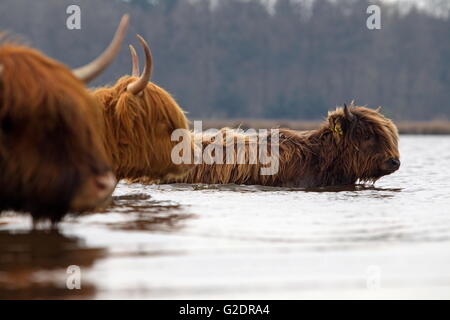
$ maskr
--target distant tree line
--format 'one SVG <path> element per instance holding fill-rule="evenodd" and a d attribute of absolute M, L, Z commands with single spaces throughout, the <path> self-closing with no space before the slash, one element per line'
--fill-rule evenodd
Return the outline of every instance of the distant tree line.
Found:
<path fill-rule="evenodd" d="M 382 9 L 381 30 L 366 29 L 367 7 L 376 2 L 363 0 L 311 1 L 278 0 L 273 8 L 269 8 L 259 0 L 220 0 L 212 7 L 210 0 L 39 0 L 1 0 L 0 5 L 0 30 L 10 30 L 24 36 L 34 46 L 74 67 L 84 63 L 98 54 L 109 41 L 121 15 L 128 12 L 132 20 L 127 41 L 140 49 L 133 35 L 140 32 L 148 41 L 154 53 L 154 81 L 173 94 L 192 119 L 209 118 L 262 118 L 321 119 L 330 108 L 355 99 L 358 104 L 366 104 L 372 107 L 383 106 L 384 112 L 397 120 L 417 120 L 450 119 L 450 21 L 443 15 L 439 16 L 412 8 L 406 12 L 400 7 L 378 3 Z M 129 73 L 132 65 L 125 45 L 119 58 L 97 84 L 111 83 L 120 76 Z M 82 10 L 82 31 L 72 31 L 65 29 L 66 7 L 70 4 L 79 4 Z M 434 0 L 433 5 L 435 12 L 448 12 L 448 1 Z"/>

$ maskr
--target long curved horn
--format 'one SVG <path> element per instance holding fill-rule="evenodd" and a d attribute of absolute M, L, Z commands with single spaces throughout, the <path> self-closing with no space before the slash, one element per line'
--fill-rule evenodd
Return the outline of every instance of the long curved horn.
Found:
<path fill-rule="evenodd" d="M 129 45 L 130 52 L 132 59 L 132 76 L 135 77 L 139 77 L 140 73 L 139 66 L 139 59 L 137 53 L 135 49 L 132 45 Z"/>
<path fill-rule="evenodd" d="M 102 72 L 103 72 L 114 59 L 118 53 L 120 49 L 123 40 L 125 36 L 129 21 L 129 17 L 126 13 L 122 18 L 113 39 L 107 49 L 98 57 L 95 60 L 84 66 L 73 70 L 74 75 L 82 81 L 88 83 L 98 76 Z"/>
<path fill-rule="evenodd" d="M 145 52 L 146 60 L 144 70 L 142 74 L 139 79 L 131 83 L 127 86 L 127 90 L 131 93 L 135 95 L 137 95 L 145 89 L 147 85 L 150 80 L 152 73 L 152 56 L 151 51 L 146 41 L 139 35 L 137 35 L 137 37 L 141 44 Z"/>
<path fill-rule="evenodd" d="M 345 118 L 346 116 L 347 120 L 351 120 L 349 121 L 353 120 L 354 117 L 350 110 L 346 104 L 344 104 L 344 110 Z"/>

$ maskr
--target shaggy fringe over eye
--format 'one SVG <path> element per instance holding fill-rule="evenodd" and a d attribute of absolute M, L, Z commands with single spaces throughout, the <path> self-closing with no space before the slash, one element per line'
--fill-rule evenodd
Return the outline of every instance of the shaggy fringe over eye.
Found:
<path fill-rule="evenodd" d="M 169 176 L 180 176 L 190 169 L 190 165 L 174 165 L 171 159 L 171 151 L 178 142 L 171 142 L 171 134 L 176 129 L 189 129 L 188 121 L 183 111 L 169 93 L 150 81 L 140 95 L 135 95 L 127 91 L 128 84 L 136 81 L 136 77 L 125 76 L 119 79 L 113 87 L 96 88 L 93 92 L 103 109 L 103 117 L 105 124 L 105 146 L 112 161 L 114 172 L 119 179 L 129 179 L 135 181 L 151 181 L 165 178 Z"/>

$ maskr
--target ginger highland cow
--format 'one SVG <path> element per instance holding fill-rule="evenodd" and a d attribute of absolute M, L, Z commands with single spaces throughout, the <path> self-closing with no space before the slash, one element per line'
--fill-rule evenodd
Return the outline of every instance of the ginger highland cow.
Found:
<path fill-rule="evenodd" d="M 171 150 L 177 142 L 171 141 L 171 133 L 177 129 L 189 129 L 188 121 L 183 111 L 168 92 L 150 81 L 152 73 L 152 54 L 144 38 L 137 36 L 144 49 L 145 55 L 145 64 L 143 73 L 139 75 L 138 57 L 134 48 L 130 46 L 133 64 L 132 75 L 122 77 L 112 86 L 95 89 L 93 93 L 101 105 L 105 127 L 105 145 L 113 166 L 113 170 L 118 179 L 133 179 L 146 178 L 154 180 L 180 176 L 192 167 L 184 164 L 178 165 L 171 162 Z"/>

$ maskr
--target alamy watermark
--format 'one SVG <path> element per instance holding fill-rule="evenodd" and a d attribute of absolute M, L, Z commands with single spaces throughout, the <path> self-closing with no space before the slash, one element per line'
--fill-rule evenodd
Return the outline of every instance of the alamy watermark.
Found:
<path fill-rule="evenodd" d="M 69 5 L 66 9 L 66 13 L 68 16 L 66 20 L 66 25 L 67 29 L 72 30 L 81 30 L 81 7 L 78 5 Z M 369 16 L 366 21 L 366 27 L 370 30 L 381 30 L 381 9 L 379 5 L 368 5 L 366 12 Z"/>
<path fill-rule="evenodd" d="M 81 268 L 76 265 L 72 265 L 67 268 L 66 274 L 67 273 L 68 275 L 66 281 L 66 285 L 67 289 L 72 290 L 81 290 Z"/>
<path fill-rule="evenodd" d="M 67 7 L 66 12 L 69 15 L 66 20 L 66 25 L 67 29 L 72 30 L 81 30 L 81 10 L 80 6 L 76 5 L 71 5 Z"/>
<path fill-rule="evenodd" d="M 371 15 L 366 19 L 366 25 L 369 30 L 380 30 L 381 28 L 381 8 L 377 5 L 371 5 L 367 7 L 366 13 Z"/>
<path fill-rule="evenodd" d="M 173 164 L 217 164 L 260 165 L 260 175 L 274 175 L 278 173 L 279 167 L 279 129 L 273 129 L 270 130 L 262 129 L 257 130 L 253 129 L 244 130 L 240 129 L 210 129 L 203 131 L 202 121 L 194 121 L 194 132 L 184 129 L 177 129 L 172 133 L 171 140 L 179 143 L 172 150 L 171 157 Z M 204 144 L 205 141 L 209 142 Z"/>

